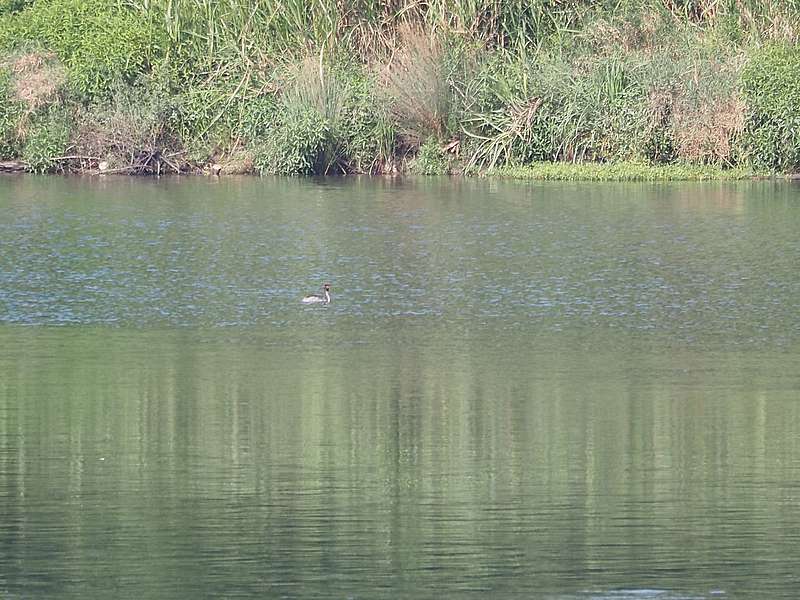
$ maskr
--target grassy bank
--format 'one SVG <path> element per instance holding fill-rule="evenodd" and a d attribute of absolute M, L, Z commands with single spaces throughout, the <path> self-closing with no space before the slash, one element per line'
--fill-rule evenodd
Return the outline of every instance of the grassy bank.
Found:
<path fill-rule="evenodd" d="M 0 161 L 16 161 L 28 170 L 142 173 L 195 172 L 328 173 L 490 173 L 541 178 L 652 179 L 741 178 L 752 172 L 793 172 L 800 166 L 800 70 L 800 11 L 790 2 L 743 0 L 514 0 L 350 1 L 240 0 L 224 3 L 196 0 L 0 0 Z"/>

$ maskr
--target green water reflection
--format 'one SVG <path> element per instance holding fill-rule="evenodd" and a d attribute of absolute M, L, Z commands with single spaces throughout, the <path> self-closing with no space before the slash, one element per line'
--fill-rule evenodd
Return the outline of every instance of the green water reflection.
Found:
<path fill-rule="evenodd" d="M 797 272 L 800 211 L 791 187 L 536 186 L 438 182 L 426 184 L 264 181 L 99 186 L 78 181 L 5 180 L 0 337 L 0 597 L 235 597 L 372 598 L 480 597 L 561 598 L 793 598 L 800 587 L 800 372 Z M 297 295 L 324 277 L 334 280 L 335 297 L 331 307 L 301 307 Z"/>

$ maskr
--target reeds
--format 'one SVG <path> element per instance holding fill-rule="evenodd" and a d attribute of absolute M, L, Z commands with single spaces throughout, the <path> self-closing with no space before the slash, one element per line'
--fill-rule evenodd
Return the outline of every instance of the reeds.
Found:
<path fill-rule="evenodd" d="M 416 149 L 430 136 L 441 141 L 446 137 L 449 117 L 453 101 L 453 86 L 447 75 L 443 49 L 441 43 L 423 30 L 406 26 L 401 29 L 397 48 L 388 61 L 380 70 L 379 81 L 383 95 L 406 147 Z"/>
<path fill-rule="evenodd" d="M 130 0 L 127 5 L 153 18 L 162 20 L 173 45 L 203 46 L 211 56 L 222 50 L 237 52 L 247 61 L 259 56 L 321 48 L 334 52 L 342 48 L 366 58 L 391 52 L 403 27 L 412 27 L 432 32 L 435 36 L 458 36 L 477 42 L 487 48 L 502 48 L 522 51 L 537 47 L 552 34 L 565 31 L 578 24 L 582 15 L 592 3 L 586 1 L 538 0 L 391 0 L 376 2 L 368 0 L 231 0 L 225 3 L 214 0 Z"/>
<path fill-rule="evenodd" d="M 80 106 L 87 123 L 75 133 L 84 148 L 131 155 L 133 146 L 169 144 L 203 161 L 238 152 L 253 153 L 261 170 L 282 173 L 393 172 L 421 152 L 425 173 L 455 166 L 470 170 L 545 161 L 602 162 L 629 160 L 732 166 L 768 153 L 762 164 L 792 166 L 800 144 L 775 119 L 786 110 L 770 108 L 761 100 L 780 96 L 799 76 L 770 68 L 742 88 L 742 69 L 748 57 L 778 41 L 793 43 L 800 39 L 800 10 L 791 2 L 741 0 L 351 0 L 120 0 L 107 6 L 99 0 L 41 0 L 17 15 L 0 15 L 0 43 L 8 52 L 15 39 L 52 49 L 66 69 L 68 101 Z M 152 97 L 169 97 L 169 110 L 150 111 L 145 117 L 113 105 L 118 82 L 124 86 L 148 88 Z M 20 118 L 9 108 L 0 116 L 5 132 Z M 0 143 L 12 153 L 20 144 L 0 131 Z M 42 93 L 38 112 L 63 99 Z M 768 127 L 755 118 L 768 109 L 774 113 Z M 780 89 L 768 83 L 780 71 Z M 81 20 L 61 18 L 66 13 L 82 15 Z"/>
<path fill-rule="evenodd" d="M 800 31 L 800 10 L 795 3 L 775 0 L 651 0 L 644 2 L 625 0 L 433 0 L 386 0 L 379 2 L 368 0 L 238 0 L 128 0 L 121 3 L 162 22 L 172 44 L 178 46 L 203 47 L 211 57 L 220 52 L 232 52 L 247 60 L 323 48 L 333 52 L 344 49 L 366 59 L 393 50 L 404 26 L 423 29 L 436 35 L 461 37 L 484 47 L 528 53 L 575 33 L 598 19 L 629 22 L 639 15 L 661 14 L 674 23 L 686 23 L 709 28 L 722 25 L 740 35 L 756 35 L 764 39 L 796 40 Z"/>

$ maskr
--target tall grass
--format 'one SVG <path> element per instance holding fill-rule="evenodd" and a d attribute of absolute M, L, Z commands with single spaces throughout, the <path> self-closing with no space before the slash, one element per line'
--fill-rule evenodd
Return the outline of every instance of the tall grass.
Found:
<path fill-rule="evenodd" d="M 533 59 L 510 64 L 506 61 L 488 64 L 476 78 L 468 83 L 463 96 L 471 100 L 464 123 L 464 132 L 470 142 L 469 166 L 492 168 L 499 164 L 522 164 L 534 161 L 563 160 L 574 162 L 638 157 L 642 152 L 641 133 L 647 130 L 647 117 L 643 100 L 643 88 L 633 75 L 636 65 L 615 58 L 584 62 L 575 62 L 539 53 Z"/>
<path fill-rule="evenodd" d="M 383 2 L 368 0 L 317 0 L 310 3 L 303 0 L 234 0 L 223 3 L 212 0 L 128 0 L 125 4 L 153 19 L 162 21 L 172 44 L 180 52 L 187 50 L 194 55 L 202 46 L 205 56 L 213 57 L 220 53 L 229 53 L 249 62 L 258 62 L 281 53 L 305 51 L 316 48 L 355 50 L 362 59 L 391 51 L 404 25 L 446 36 L 459 36 L 477 41 L 488 48 L 502 48 L 522 51 L 541 46 L 549 36 L 578 26 L 583 14 L 599 4 L 585 0 L 433 0 L 424 3 L 411 0 L 387 0 Z M 604 3 L 613 6 L 616 2 L 608 0 Z"/>
<path fill-rule="evenodd" d="M 381 110 L 374 83 L 361 72 L 338 69 L 327 64 L 319 57 L 308 56 L 287 68 L 272 113 L 274 121 L 262 130 L 263 143 L 255 142 L 259 149 L 255 165 L 263 172 L 282 174 L 331 174 L 380 171 L 389 166 L 395 151 L 396 132 L 388 119 L 388 113 Z"/>
<path fill-rule="evenodd" d="M 406 146 L 416 150 L 427 138 L 444 139 L 448 134 L 453 92 L 452 82 L 449 81 L 442 44 L 423 30 L 403 26 L 398 47 L 380 73 L 381 90 Z"/>
<path fill-rule="evenodd" d="M 304 53 L 310 49 L 345 49 L 365 59 L 393 49 L 403 25 L 423 29 L 440 36 L 456 36 L 473 41 L 486 48 L 501 49 L 527 54 L 574 34 L 598 19 L 633 22 L 644 15 L 660 15 L 663 20 L 704 28 L 719 28 L 738 38 L 754 36 L 764 39 L 797 40 L 800 29 L 800 8 L 797 3 L 777 0 L 429 0 L 425 3 L 412 0 L 314 0 L 231 0 L 227 2 L 212 0 L 120 0 L 121 5 L 130 7 L 163 24 L 172 46 L 182 52 L 208 57 L 228 54 L 257 63 L 286 52 Z"/>
<path fill-rule="evenodd" d="M 7 156 L 22 152 L 24 122 L 45 123 L 48 109 L 66 104 L 81 116 L 70 143 L 92 155 L 115 155 L 114 165 L 158 149 L 203 163 L 242 153 L 252 155 L 259 170 L 283 173 L 391 172 L 413 163 L 421 172 L 440 172 L 454 167 L 472 170 L 545 161 L 686 163 L 729 167 L 750 163 L 790 169 L 799 163 L 793 131 L 781 122 L 780 90 L 800 87 L 792 53 L 770 53 L 775 44 L 792 48 L 800 38 L 800 4 L 768 0 L 318 0 L 112 0 L 14 0 L 0 16 L 0 71 L 14 53 L 36 50 L 65 73 L 52 93 L 40 92 L 35 110 L 16 101 L 22 79 L 49 79 L 41 68 L 22 77 L 6 74 L 2 88 L 14 101 L 0 109 L 0 145 Z"/>
<path fill-rule="evenodd" d="M 4 69 L 0 69 L 0 160 L 14 158 L 19 154 L 20 148 L 19 129 L 20 119 L 25 109 L 24 104 L 14 96 L 14 82 L 11 73 Z"/>
<path fill-rule="evenodd" d="M 206 89 L 227 90 L 227 98 L 208 99 L 219 116 L 202 113 L 201 121 L 214 123 L 233 112 L 228 108 L 243 101 L 242 82 L 251 90 L 281 67 L 281 57 L 317 56 L 322 63 L 354 58 L 378 74 L 379 96 L 388 110 L 384 122 L 396 135 L 385 135 L 381 163 L 388 164 L 391 152 L 414 153 L 430 137 L 444 144 L 461 137 L 460 149 L 468 168 L 524 163 L 537 160 L 600 161 L 627 159 L 680 160 L 713 164 L 733 164 L 740 158 L 737 145 L 744 126 L 742 100 L 736 89 L 743 54 L 720 52 L 720 48 L 762 44 L 773 39 L 797 39 L 800 11 L 790 2 L 746 0 L 432 0 L 423 3 L 409 0 L 318 0 L 310 4 L 299 0 L 233 0 L 224 4 L 207 0 L 139 0 L 131 6 L 166 25 L 185 79 L 206 82 L 235 71 L 236 77 Z M 317 102 L 306 103 L 325 125 L 325 170 L 346 171 L 354 167 L 343 142 L 336 116 Z M 454 69 L 470 65 L 456 76 L 449 54 L 452 47 L 470 48 L 473 54 Z M 288 109 L 292 89 L 284 84 L 278 95 L 287 114 L 301 114 Z"/>

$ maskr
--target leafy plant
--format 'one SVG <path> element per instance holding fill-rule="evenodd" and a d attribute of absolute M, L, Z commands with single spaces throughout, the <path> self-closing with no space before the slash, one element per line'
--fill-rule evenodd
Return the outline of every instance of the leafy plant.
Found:
<path fill-rule="evenodd" d="M 417 155 L 412 164 L 412 172 L 423 175 L 445 175 L 448 171 L 448 160 L 446 155 L 434 138 L 429 138 L 421 146 Z"/>
<path fill-rule="evenodd" d="M 31 134 L 40 144 L 42 124 L 53 109 L 80 115 L 70 141 L 78 152 L 125 166 L 138 155 L 179 156 L 202 163 L 254 152 L 261 171 L 281 173 L 391 172 L 404 163 L 423 172 L 438 172 L 458 164 L 440 148 L 447 146 L 466 171 L 541 161 L 614 162 L 623 160 L 738 166 L 747 161 L 774 169 L 795 169 L 800 161 L 797 41 L 800 37 L 800 10 L 795 2 L 688 0 L 449 0 L 368 2 L 364 0 L 280 0 L 214 2 L 210 0 L 0 0 L 0 77 L 0 150 L 3 157 L 18 157 Z"/>
<path fill-rule="evenodd" d="M 95 0 L 40 0 L 21 12 L 0 17 L 0 48 L 14 50 L 34 44 L 55 52 L 66 67 L 71 90 L 80 97 L 89 100 L 107 96 L 116 80 L 130 81 L 148 70 L 151 63 L 162 55 L 165 41 L 159 30 L 133 12 L 120 8 L 118 4 Z"/>
<path fill-rule="evenodd" d="M 742 90 L 748 107 L 743 141 L 750 159 L 756 165 L 774 169 L 787 170 L 800 167 L 800 49 L 795 45 L 777 44 L 768 46 L 756 52 L 746 65 L 742 74 Z"/>
<path fill-rule="evenodd" d="M 324 151 L 329 134 L 328 125 L 323 117 L 313 108 L 306 106 L 289 107 L 281 116 L 277 125 L 265 143 L 256 153 L 254 164 L 257 169 L 263 173 L 286 175 L 311 174 L 317 172 L 325 172 Z"/>
<path fill-rule="evenodd" d="M 739 180 L 752 179 L 757 173 L 747 169 L 724 169 L 720 167 L 704 165 L 690 165 L 683 163 L 675 163 L 667 165 L 654 165 L 633 161 L 621 161 L 613 163 L 586 163 L 580 164 L 547 162 L 515 167 L 501 167 L 490 171 L 489 174 L 518 179 L 565 181 L 687 181 L 714 180 Z"/>
<path fill-rule="evenodd" d="M 56 170 L 59 164 L 57 159 L 63 155 L 67 146 L 70 132 L 68 119 L 63 112 L 52 110 L 40 120 L 35 121 L 22 150 L 22 157 L 29 170 L 35 173 L 44 173 Z"/>
<path fill-rule="evenodd" d="M 28 5 L 32 4 L 32 0 L 0 0 L 0 15 L 11 13 L 15 13 L 20 11 L 27 7 Z"/>
<path fill-rule="evenodd" d="M 326 65 L 318 59 L 308 57 L 289 67 L 284 76 L 283 91 L 275 98 L 264 98 L 262 105 L 267 114 L 249 113 L 247 139 L 258 146 L 256 166 L 264 172 L 291 174 L 306 173 L 323 174 L 353 172 L 371 172 L 391 162 L 394 150 L 395 132 L 386 111 L 380 104 L 372 81 L 362 69 Z"/>
<path fill-rule="evenodd" d="M 132 168 L 132 172 L 148 172 L 152 161 L 155 166 L 154 171 L 159 172 L 159 162 L 165 162 L 165 168 L 177 170 L 175 164 L 170 165 L 165 155 L 182 145 L 171 128 L 170 121 L 175 109 L 171 98 L 165 94 L 159 84 L 150 80 L 141 80 L 132 85 L 119 83 L 114 86 L 113 100 L 101 104 L 79 109 L 72 141 L 76 154 L 93 157 L 97 160 L 107 161 L 112 168 Z"/>
<path fill-rule="evenodd" d="M 342 99 L 342 108 L 339 114 L 339 122 L 333 133 L 341 140 L 340 159 L 349 172 L 374 172 L 389 169 L 394 157 L 397 133 L 387 108 L 381 101 L 376 85 L 375 79 L 362 69 L 353 69 L 334 68 L 333 73 L 340 82 Z"/>
<path fill-rule="evenodd" d="M 0 69 L 0 159 L 7 159 L 16 157 L 19 151 L 18 128 L 20 116 L 24 113 L 22 104 L 13 97 L 12 84 L 12 78 L 8 71 Z"/>

